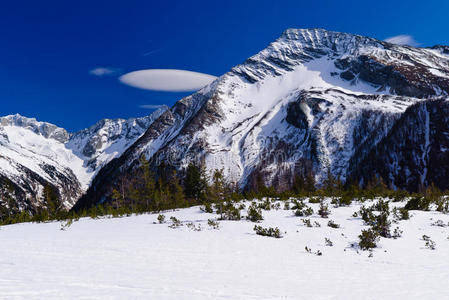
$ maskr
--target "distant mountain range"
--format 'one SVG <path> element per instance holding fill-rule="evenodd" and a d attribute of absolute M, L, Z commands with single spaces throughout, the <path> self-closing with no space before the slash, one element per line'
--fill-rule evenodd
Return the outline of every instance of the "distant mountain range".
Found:
<path fill-rule="evenodd" d="M 44 186 L 49 185 L 57 189 L 65 207 L 69 209 L 88 188 L 92 179 L 101 168 L 112 159 L 120 155 L 142 135 L 152 122 L 160 116 L 167 108 L 161 108 L 149 116 L 141 118 L 123 119 L 105 119 L 88 128 L 75 133 L 69 133 L 64 129 L 48 123 L 38 121 L 18 115 L 0 117 L 0 186 L 4 189 L 12 189 L 18 200 L 20 208 L 32 211 L 42 203 Z"/>
<path fill-rule="evenodd" d="M 319 184 L 329 173 L 345 182 L 350 181 L 365 184 L 374 177 L 380 177 L 393 188 L 402 188 L 415 191 L 432 183 L 443 189 L 449 189 L 449 47 L 418 48 L 396 45 L 363 36 L 316 29 L 288 29 L 275 42 L 199 91 L 178 101 L 172 108 L 158 111 L 146 118 L 126 120 L 105 120 L 86 130 L 73 134 L 49 124 L 16 116 L 2 118 L 0 130 L 0 181 L 9 178 L 24 195 L 39 198 L 40 186 L 48 182 L 58 187 L 69 208 L 85 192 L 77 207 L 85 207 L 108 199 L 112 190 L 125 174 L 132 176 L 142 154 L 148 158 L 154 167 L 161 161 L 183 170 L 191 161 L 204 163 L 207 170 L 223 169 L 227 178 L 238 183 L 243 189 L 251 186 L 257 178 L 279 189 L 289 188 L 295 175 L 312 174 Z"/>

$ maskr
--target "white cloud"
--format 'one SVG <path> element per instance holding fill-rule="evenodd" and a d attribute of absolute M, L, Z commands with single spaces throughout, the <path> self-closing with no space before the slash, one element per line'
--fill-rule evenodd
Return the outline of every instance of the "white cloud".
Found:
<path fill-rule="evenodd" d="M 119 70 L 114 68 L 101 67 L 97 67 L 89 71 L 89 72 L 91 75 L 100 76 L 108 76 L 113 75 L 119 73 Z"/>
<path fill-rule="evenodd" d="M 168 107 L 165 105 L 154 105 L 148 104 L 150 105 L 142 105 L 138 106 L 141 108 L 148 109 L 156 109 Z"/>
<path fill-rule="evenodd" d="M 141 70 L 128 73 L 123 75 L 118 79 L 123 83 L 137 88 L 158 91 L 179 92 L 196 91 L 207 85 L 216 79 L 218 77 L 206 74 L 184 70 L 168 69 L 148 69 L 146 70 Z"/>
<path fill-rule="evenodd" d="M 415 46 L 415 47 L 419 45 L 412 36 L 408 35 L 399 35 L 391 37 L 390 37 L 384 40 L 387 42 L 399 45 L 404 45 Z"/>

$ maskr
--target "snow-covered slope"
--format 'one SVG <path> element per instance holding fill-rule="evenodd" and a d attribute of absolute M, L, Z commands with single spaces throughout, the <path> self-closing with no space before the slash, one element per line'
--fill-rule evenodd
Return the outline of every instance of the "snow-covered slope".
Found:
<path fill-rule="evenodd" d="M 66 208 L 70 208 L 80 196 L 88 187 L 91 180 L 102 166 L 115 157 L 121 154 L 144 133 L 149 126 L 165 109 L 160 109 L 149 116 L 141 118 L 125 120 L 121 119 L 110 120 L 106 119 L 89 128 L 73 134 L 69 133 L 65 130 L 54 125 L 18 115 L 0 117 L 0 182 L 5 190 L 5 185 L 12 186 L 18 200 L 19 208 L 32 210 L 41 204 L 43 197 L 43 187 L 48 184 L 58 189 L 61 198 Z"/>
<path fill-rule="evenodd" d="M 0 299 L 177 299 L 395 299 L 448 299 L 448 294 L 444 281 L 448 276 L 449 265 L 448 214 L 431 211 L 410 211 L 411 219 L 392 224 L 392 231 L 397 227 L 403 232 L 401 237 L 394 239 L 381 238 L 376 249 L 371 254 L 350 245 L 357 244 L 360 231 L 367 228 L 359 217 L 352 216 L 360 207 L 361 203 L 354 203 L 348 207 L 332 208 L 328 219 L 323 219 L 315 214 L 309 217 L 313 228 L 306 227 L 300 217 L 295 217 L 293 210 L 284 210 L 282 202 L 280 210 L 263 211 L 264 221 L 257 225 L 265 227 L 278 227 L 285 236 L 280 239 L 258 236 L 253 231 L 254 223 L 247 221 L 219 221 L 219 230 L 208 226 L 208 219 L 216 219 L 218 215 L 201 212 L 199 207 L 163 212 L 168 223 L 158 225 L 157 214 L 151 214 L 111 219 L 81 219 L 63 231 L 59 222 L 35 224 L 30 223 L 2 226 L 0 232 Z M 426 249 L 423 235 L 429 236 L 436 244 L 436 250 Z M 175 229 L 169 228 L 171 215 L 178 218 L 184 225 Z M 327 226 L 329 219 L 341 226 L 335 229 Z M 202 231 L 196 231 L 186 225 L 191 222 Z M 389 205 L 403 207 L 404 203 L 396 202 Z M 317 212 L 319 204 L 308 204 Z M 327 246 L 324 238 L 329 238 L 333 245 Z M 312 254 L 305 251 L 306 246 L 311 249 Z M 322 256 L 314 255 L 320 249 Z M 434 226 L 430 224 L 439 224 L 447 227 Z M 322 226 L 316 227 L 315 221 Z"/>
<path fill-rule="evenodd" d="M 112 162 L 95 180 L 91 198 L 97 199 L 108 193 L 119 175 L 115 170 L 119 168 L 129 173 L 143 152 L 156 163 L 162 161 L 183 169 L 190 161 L 203 162 L 208 170 L 223 169 L 227 177 L 245 187 L 252 185 L 256 178 L 261 176 L 265 182 L 281 188 L 289 185 L 294 175 L 313 173 L 319 183 L 329 171 L 344 181 L 376 144 L 386 136 L 394 124 L 410 105 L 434 97 L 447 97 L 449 90 L 449 60 L 444 47 L 428 48 L 417 48 L 396 45 L 361 36 L 318 29 L 289 29 L 277 40 L 242 64 L 237 66 L 200 91 L 181 100 L 154 122 L 141 139 L 126 152 L 120 160 Z"/>

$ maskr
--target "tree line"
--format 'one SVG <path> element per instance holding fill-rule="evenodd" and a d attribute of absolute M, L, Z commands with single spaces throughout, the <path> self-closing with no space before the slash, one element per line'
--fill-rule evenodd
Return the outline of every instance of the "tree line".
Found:
<path fill-rule="evenodd" d="M 363 189 L 356 183 L 343 183 L 329 172 L 326 179 L 318 186 L 315 181 L 313 174 L 299 175 L 294 176 L 291 186 L 288 190 L 278 191 L 273 187 L 265 184 L 262 176 L 257 176 L 250 188 L 242 191 L 237 184 L 226 179 L 223 170 L 217 170 L 209 177 L 203 165 L 190 163 L 184 171 L 178 172 L 171 166 L 161 163 L 156 170 L 152 169 L 147 159 L 143 155 L 140 159 L 140 167 L 133 173 L 132 178 L 124 177 L 120 178 L 105 202 L 77 211 L 67 211 L 63 206 L 56 188 L 49 185 L 44 187 L 42 205 L 32 211 L 20 208 L 14 200 L 11 189 L 0 189 L 0 225 L 11 224 L 21 222 L 42 222 L 52 220 L 60 220 L 84 217 L 90 217 L 94 218 L 104 215 L 120 216 L 187 207 L 202 204 L 207 212 L 214 203 L 222 213 L 226 204 L 241 200 L 268 197 L 285 200 L 291 197 L 325 196 L 335 198 L 342 204 L 350 204 L 353 199 L 372 199 L 376 197 L 388 197 L 399 201 L 411 196 L 432 198 L 432 201 L 445 194 L 432 185 L 421 193 L 413 195 L 403 190 L 391 189 L 379 178 L 373 178 Z"/>

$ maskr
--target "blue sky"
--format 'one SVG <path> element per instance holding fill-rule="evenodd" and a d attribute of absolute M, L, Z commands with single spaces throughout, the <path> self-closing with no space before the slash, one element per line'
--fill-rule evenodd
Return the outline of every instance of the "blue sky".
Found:
<path fill-rule="evenodd" d="M 441 44 L 449 45 L 449 23 L 448 19 L 449 3 L 445 1 L 375 1 L 369 3 L 361 1 L 212 1 L 131 1 L 18 1 L 2 1 L 0 8 L 0 115 L 17 113 L 53 123 L 73 131 L 89 126 L 103 118 L 142 116 L 152 112 L 139 105 L 172 104 L 189 93 L 158 92 L 138 89 L 119 82 L 118 78 L 120 74 L 142 69 L 164 68 L 189 70 L 218 76 L 265 47 L 287 28 L 322 28 L 365 35 L 381 39 L 402 34 L 410 35 L 422 46 Z M 90 71 L 99 67 L 110 68 L 114 72 L 104 76 L 92 75 Z"/>

